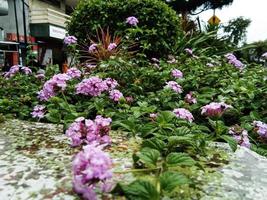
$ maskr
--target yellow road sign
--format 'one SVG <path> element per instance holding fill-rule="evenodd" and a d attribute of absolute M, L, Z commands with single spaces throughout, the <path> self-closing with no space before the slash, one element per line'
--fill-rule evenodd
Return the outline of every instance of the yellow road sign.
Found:
<path fill-rule="evenodd" d="M 214 25 L 220 25 L 218 24 L 222 21 L 215 15 L 213 15 L 208 21 L 209 24 Z"/>

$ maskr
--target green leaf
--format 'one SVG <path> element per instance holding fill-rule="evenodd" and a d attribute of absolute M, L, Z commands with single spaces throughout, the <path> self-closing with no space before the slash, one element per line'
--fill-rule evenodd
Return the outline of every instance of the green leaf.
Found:
<path fill-rule="evenodd" d="M 119 189 L 117 188 L 119 187 L 115 188 L 115 192 L 116 192 L 116 188 L 118 190 L 123 190 L 122 191 L 127 199 L 132 200 L 160 200 L 160 195 L 156 189 L 155 186 L 150 183 L 151 182 L 141 180 L 137 180 L 126 186 L 121 184 Z"/>
<path fill-rule="evenodd" d="M 180 185 L 186 184 L 190 182 L 189 181 L 188 178 L 184 175 L 180 173 L 176 172 L 166 171 L 168 172 L 164 172 L 160 177 L 160 179 L 161 189 L 167 191 L 167 192 L 171 192 L 174 188 Z"/>
<path fill-rule="evenodd" d="M 147 147 L 153 149 L 155 149 L 159 151 L 163 151 L 163 150 L 166 146 L 166 144 L 161 140 L 155 137 L 152 137 L 154 138 L 148 139 L 143 141 L 142 145 L 143 147 Z"/>
<path fill-rule="evenodd" d="M 51 122 L 56 123 L 60 123 L 61 121 L 61 116 L 58 110 L 50 110 L 49 113 L 48 112 L 45 116 L 47 119 L 48 120 Z"/>
<path fill-rule="evenodd" d="M 172 136 L 168 138 L 169 143 L 168 144 L 169 148 L 170 148 L 177 145 L 184 145 L 195 146 L 194 142 L 192 141 L 193 139 L 189 136 L 191 135 L 186 135 L 188 136 Z"/>
<path fill-rule="evenodd" d="M 197 162 L 188 155 L 184 153 L 170 153 L 166 158 L 167 165 L 172 166 L 182 165 L 183 166 L 192 166 Z"/>
<path fill-rule="evenodd" d="M 190 134 L 190 129 L 186 127 L 183 126 L 183 127 L 176 128 L 174 131 L 174 134 L 178 136 L 182 136 L 185 135 Z"/>
<path fill-rule="evenodd" d="M 141 162 L 142 162 L 148 167 L 155 167 L 160 156 L 160 152 L 158 150 L 149 148 L 145 147 L 147 148 L 144 148 L 139 152 L 136 154 L 139 158 Z"/>
<path fill-rule="evenodd" d="M 157 118 L 157 122 L 161 123 L 159 124 L 164 124 L 169 122 L 176 116 L 170 111 L 164 111 L 160 113 Z"/>
<path fill-rule="evenodd" d="M 220 138 L 226 141 L 229 145 L 233 151 L 236 151 L 237 147 L 237 143 L 235 139 L 231 136 L 225 135 L 221 135 Z"/>

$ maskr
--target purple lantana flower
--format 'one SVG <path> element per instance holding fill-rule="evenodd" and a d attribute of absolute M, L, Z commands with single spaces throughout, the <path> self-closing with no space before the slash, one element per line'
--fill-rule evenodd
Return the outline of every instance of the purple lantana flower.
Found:
<path fill-rule="evenodd" d="M 126 23 L 130 24 L 128 25 L 136 26 L 139 22 L 137 18 L 133 16 L 131 16 L 126 19 Z"/>
<path fill-rule="evenodd" d="M 45 111 L 45 106 L 41 105 L 36 105 L 34 108 L 32 113 L 31 114 L 33 118 L 37 118 L 40 119 L 44 117 Z"/>
<path fill-rule="evenodd" d="M 76 86 L 76 94 L 80 94 L 92 96 L 100 96 L 102 93 L 103 92 L 108 90 L 109 88 L 106 83 L 106 82 L 101 79 L 102 78 L 96 77 L 90 77 L 92 78 L 85 79 L 80 83 L 77 85 Z"/>
<path fill-rule="evenodd" d="M 247 148 L 250 148 L 251 146 L 248 136 L 248 134 L 247 130 L 240 128 L 242 127 L 236 126 L 234 126 L 229 129 L 229 134 L 231 134 L 236 141 L 240 146 L 243 146 Z"/>
<path fill-rule="evenodd" d="M 183 73 L 179 70 L 177 69 L 173 69 L 171 73 L 174 78 L 183 78 Z"/>
<path fill-rule="evenodd" d="M 197 103 L 197 99 L 193 96 L 193 92 L 190 91 L 185 97 L 185 101 L 190 104 L 196 104 Z"/>
<path fill-rule="evenodd" d="M 81 71 L 78 69 L 73 67 L 73 68 L 68 69 L 66 74 L 72 78 L 77 78 L 81 77 Z"/>
<path fill-rule="evenodd" d="M 177 83 L 174 81 L 170 81 L 165 83 L 167 84 L 165 87 L 165 88 L 170 89 L 176 92 L 177 93 L 182 93 L 182 91 L 183 91 L 181 86 Z"/>
<path fill-rule="evenodd" d="M 114 50 L 117 46 L 117 44 L 115 43 L 110 43 L 108 46 L 108 51 L 110 51 Z"/>
<path fill-rule="evenodd" d="M 254 121 L 253 124 L 257 133 L 263 138 L 267 138 L 267 124 L 261 121 Z"/>
<path fill-rule="evenodd" d="M 117 87 L 118 86 L 118 82 L 114 79 L 110 78 L 107 78 L 104 80 L 109 89 L 110 90 L 111 90 Z"/>
<path fill-rule="evenodd" d="M 225 55 L 225 59 L 226 57 L 228 61 L 228 63 L 232 65 L 240 70 L 243 70 L 245 66 L 241 61 L 237 59 L 235 55 L 231 53 L 229 53 Z"/>
<path fill-rule="evenodd" d="M 4 77 L 8 79 L 8 78 L 12 77 L 19 72 L 20 68 L 20 66 L 19 65 L 15 65 L 11 67 L 8 72 L 4 73 Z"/>
<path fill-rule="evenodd" d="M 95 120 L 86 119 L 82 117 L 77 118 L 69 127 L 66 131 L 66 136 L 70 138 L 72 147 L 73 146 L 80 146 L 78 145 L 89 143 L 96 142 L 100 144 L 110 144 L 111 140 L 109 136 L 110 126 L 111 122 L 112 122 L 111 118 L 105 118 L 99 115 L 97 116 L 96 116 Z"/>
<path fill-rule="evenodd" d="M 97 47 L 98 45 L 94 43 L 90 45 L 88 50 L 90 54 L 91 53 L 92 53 L 96 51 L 97 49 Z"/>
<path fill-rule="evenodd" d="M 74 36 L 66 36 L 64 39 L 64 44 L 69 45 L 76 44 L 77 42 L 77 38 Z"/>
<path fill-rule="evenodd" d="M 39 92 L 38 93 L 38 98 L 43 101 L 47 101 L 50 98 L 56 95 L 56 92 L 59 90 L 64 91 L 67 86 L 66 80 L 67 81 L 71 79 L 71 77 L 66 74 L 56 74 L 58 75 L 54 75 L 51 79 L 46 82 L 45 83 L 41 91 Z"/>
<path fill-rule="evenodd" d="M 109 95 L 110 99 L 116 102 L 119 102 L 122 97 L 123 99 L 123 94 L 118 90 L 115 89 L 115 90 L 110 91 Z"/>
<path fill-rule="evenodd" d="M 186 109 L 182 108 L 176 108 L 178 109 L 174 109 L 173 112 L 176 116 L 177 118 L 184 119 L 190 122 L 191 122 L 195 119 L 194 118 L 191 112 Z"/>
<path fill-rule="evenodd" d="M 202 107 L 201 110 L 201 114 L 204 115 L 208 116 L 209 117 L 218 117 L 222 115 L 227 109 L 232 108 L 232 106 L 228 105 L 223 102 L 217 103 L 218 102 L 213 102 L 209 104 Z"/>
<path fill-rule="evenodd" d="M 110 187 L 109 181 L 112 177 L 112 170 L 111 172 L 112 165 L 112 161 L 108 154 L 103 151 L 103 146 L 100 146 L 96 143 L 92 143 L 92 144 L 84 146 L 82 151 L 79 152 L 75 157 L 72 164 L 73 178 L 73 187 L 75 192 L 82 195 L 84 199 L 89 200 L 98 200 L 94 189 L 99 188 L 103 192 L 107 192 L 111 191 L 112 187 Z"/>

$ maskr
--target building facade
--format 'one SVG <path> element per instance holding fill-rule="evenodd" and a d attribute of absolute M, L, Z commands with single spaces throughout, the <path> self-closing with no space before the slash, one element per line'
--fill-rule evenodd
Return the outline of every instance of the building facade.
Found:
<path fill-rule="evenodd" d="M 3 43 L 12 43 L 12 47 L 14 51 L 18 48 L 22 52 L 19 54 L 24 65 L 25 64 L 26 52 L 25 46 L 31 45 L 32 50 L 36 54 L 39 65 L 56 64 L 61 65 L 65 60 L 64 54 L 62 53 L 63 43 L 62 41 L 66 34 L 66 23 L 70 18 L 69 14 L 73 11 L 79 0 L 0 0 L 0 28 L 2 37 L 0 40 Z M 6 64 L 14 65 L 15 64 L 22 64 L 19 59 L 18 52 L 6 52 L 5 55 L 5 60 Z M 11 59 L 8 54 L 12 54 Z M 2 6 L 1 2 L 6 2 L 2 4 Z M 22 9 L 24 4 L 24 10 Z M 17 14 L 17 20 L 15 19 Z M 0 52 L 1 50 L 1 44 L 0 46 Z"/>

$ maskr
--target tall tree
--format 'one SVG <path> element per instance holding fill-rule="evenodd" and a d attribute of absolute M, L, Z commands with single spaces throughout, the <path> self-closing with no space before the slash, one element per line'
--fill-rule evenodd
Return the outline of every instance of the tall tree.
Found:
<path fill-rule="evenodd" d="M 230 5 L 233 1 L 234 0 L 165 0 L 165 2 L 171 6 L 175 10 L 179 13 L 186 13 L 194 11 L 198 9 L 199 8 L 201 8 L 201 11 L 206 11 L 204 10 L 212 9 L 221 8 L 226 5 Z"/>
<path fill-rule="evenodd" d="M 225 32 L 228 37 L 228 40 L 234 44 L 238 46 L 240 44 L 245 41 L 246 37 L 247 29 L 249 26 L 251 22 L 251 20 L 243 17 L 238 17 L 238 18 L 230 20 L 227 25 L 225 25 L 223 26 L 224 34 Z"/>

